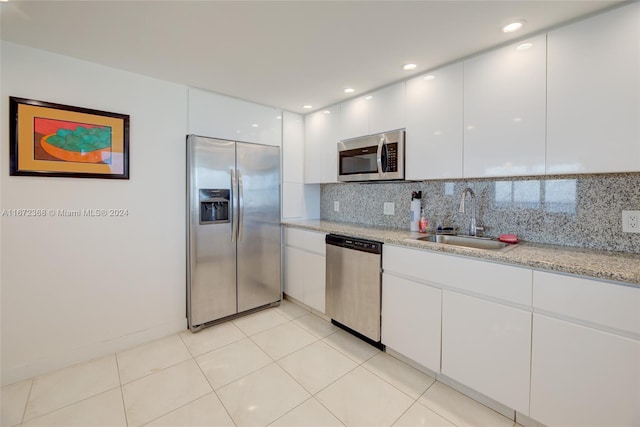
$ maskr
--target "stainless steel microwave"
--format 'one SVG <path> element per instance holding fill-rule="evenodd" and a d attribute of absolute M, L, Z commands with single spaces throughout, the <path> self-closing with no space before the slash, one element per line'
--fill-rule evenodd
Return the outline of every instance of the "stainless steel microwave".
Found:
<path fill-rule="evenodd" d="M 390 132 L 342 141 L 338 143 L 338 181 L 350 182 L 355 181 L 370 181 L 403 180 L 405 176 L 404 169 L 405 135 L 404 129 Z"/>

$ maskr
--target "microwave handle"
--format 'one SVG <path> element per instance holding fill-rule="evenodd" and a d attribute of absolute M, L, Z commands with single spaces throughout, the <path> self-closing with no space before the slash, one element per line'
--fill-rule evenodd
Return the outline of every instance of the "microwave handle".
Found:
<path fill-rule="evenodd" d="M 377 166 L 378 174 L 381 175 L 385 172 L 382 169 L 382 151 L 385 141 L 385 140 L 384 136 L 381 136 L 380 139 L 377 150 Z"/>

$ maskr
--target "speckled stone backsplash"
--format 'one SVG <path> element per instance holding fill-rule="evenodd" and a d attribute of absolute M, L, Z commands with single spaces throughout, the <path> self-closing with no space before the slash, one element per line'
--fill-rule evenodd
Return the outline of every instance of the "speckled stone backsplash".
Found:
<path fill-rule="evenodd" d="M 520 239 L 536 242 L 633 253 L 640 253 L 640 234 L 622 233 L 621 210 L 640 210 L 640 173 L 624 174 L 582 175 L 411 182 L 325 184 L 321 186 L 321 219 L 404 229 L 409 229 L 410 200 L 412 191 L 423 191 L 422 203 L 428 218 L 430 231 L 434 231 L 438 225 L 457 227 L 459 233 L 467 235 L 471 217 L 471 199 L 467 194 L 465 213 L 458 213 L 463 188 L 470 187 L 476 194 L 478 226 L 485 226 L 484 236 L 496 237 L 503 234 L 516 234 Z M 384 202 L 394 202 L 395 215 L 383 215 Z M 334 212 L 334 201 L 339 201 L 339 212 Z"/>

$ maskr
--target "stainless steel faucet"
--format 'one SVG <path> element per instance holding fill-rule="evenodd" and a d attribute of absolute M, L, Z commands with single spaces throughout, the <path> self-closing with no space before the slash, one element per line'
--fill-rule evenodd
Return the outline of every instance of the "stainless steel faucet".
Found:
<path fill-rule="evenodd" d="M 464 214 L 465 210 L 465 200 L 467 192 L 471 195 L 472 209 L 472 214 L 471 223 L 469 229 L 469 235 L 473 236 L 477 236 L 478 231 L 483 231 L 485 227 L 478 227 L 476 224 L 476 200 L 474 191 L 468 187 L 463 190 L 463 191 L 459 207 L 459 212 Z"/>

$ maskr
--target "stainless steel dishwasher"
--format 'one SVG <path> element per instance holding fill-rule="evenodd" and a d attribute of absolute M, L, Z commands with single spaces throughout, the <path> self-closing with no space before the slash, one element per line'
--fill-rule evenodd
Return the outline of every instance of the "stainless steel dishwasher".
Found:
<path fill-rule="evenodd" d="M 348 330 L 371 344 L 381 347 L 381 277 L 382 243 L 332 234 L 328 234 L 325 239 L 326 247 L 326 312 L 334 324 Z"/>

